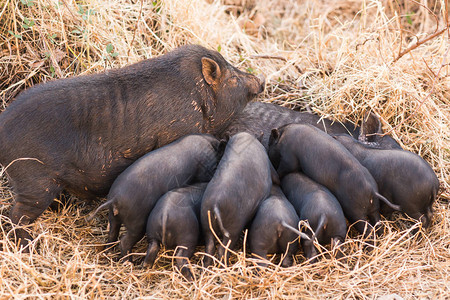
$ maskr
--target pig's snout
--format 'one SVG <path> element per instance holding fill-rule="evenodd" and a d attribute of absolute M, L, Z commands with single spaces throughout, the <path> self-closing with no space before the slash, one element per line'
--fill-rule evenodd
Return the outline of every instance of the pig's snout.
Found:
<path fill-rule="evenodd" d="M 247 86 L 249 93 L 249 98 L 253 98 L 264 91 L 265 87 L 265 78 L 262 74 L 257 76 L 249 74 L 247 78 Z"/>
<path fill-rule="evenodd" d="M 429 228 L 433 214 L 432 210 L 429 208 L 428 208 L 425 214 L 421 215 L 419 219 L 419 220 L 422 224 L 423 228 L 427 229 L 428 228 Z"/>
<path fill-rule="evenodd" d="M 261 74 L 257 76 L 257 80 L 259 81 L 259 87 L 258 94 L 263 92 L 265 88 L 265 79 L 264 75 Z"/>

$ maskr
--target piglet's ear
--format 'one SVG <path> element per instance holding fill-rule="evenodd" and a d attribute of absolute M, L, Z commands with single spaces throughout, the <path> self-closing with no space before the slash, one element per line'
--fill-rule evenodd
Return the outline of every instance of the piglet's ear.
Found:
<path fill-rule="evenodd" d="M 279 136 L 279 131 L 276 127 L 275 129 L 272 129 L 271 134 L 269 140 L 269 145 L 272 145 L 278 142 Z"/>
<path fill-rule="evenodd" d="M 224 154 L 227 143 L 227 140 L 223 139 L 219 140 L 212 144 L 214 149 L 216 152 L 218 157 L 221 158 L 223 155 Z"/>
<path fill-rule="evenodd" d="M 273 165 L 270 161 L 269 164 L 270 162 L 270 167 L 272 183 L 275 185 L 276 185 L 280 186 L 281 182 L 280 184 L 280 179 L 278 174 Z"/>
<path fill-rule="evenodd" d="M 381 123 L 378 117 L 373 113 L 371 112 L 367 112 L 369 113 L 366 113 L 362 121 L 360 132 L 358 139 L 361 142 L 373 142 L 376 138 L 376 134 L 380 134 L 384 132 L 382 132 Z"/>
<path fill-rule="evenodd" d="M 205 57 L 204 56 L 201 60 L 202 64 L 202 73 L 205 80 L 209 85 L 213 85 L 217 84 L 220 78 L 221 74 L 221 70 L 218 64 L 213 60 L 209 58 Z"/>
<path fill-rule="evenodd" d="M 264 133 L 262 130 L 259 135 L 256 136 L 257 140 L 262 143 L 263 141 Z"/>
<path fill-rule="evenodd" d="M 218 152 L 222 154 L 223 154 L 227 145 L 227 140 L 222 139 L 222 141 L 221 139 L 218 147 Z"/>

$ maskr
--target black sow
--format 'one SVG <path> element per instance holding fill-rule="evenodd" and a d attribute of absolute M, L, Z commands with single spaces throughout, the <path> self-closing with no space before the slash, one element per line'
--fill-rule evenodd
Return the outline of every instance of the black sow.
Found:
<path fill-rule="evenodd" d="M 193 133 L 206 133 L 215 134 L 223 130 L 254 96 L 263 90 L 263 81 L 250 74 L 242 72 L 230 65 L 220 54 L 197 45 L 192 45 L 179 48 L 165 55 L 104 73 L 58 80 L 36 86 L 24 91 L 0 116 L 0 164 L 6 167 L 10 182 L 16 194 L 15 201 L 10 213 L 13 223 L 25 225 L 34 221 L 63 189 L 83 198 L 102 197 L 106 195 L 116 177 L 137 159 L 151 150 L 165 145 L 185 135 Z M 17 234 L 23 246 L 27 244 L 24 239 L 32 239 L 24 230 L 18 230 Z M 19 158 L 32 158 L 23 161 Z"/>

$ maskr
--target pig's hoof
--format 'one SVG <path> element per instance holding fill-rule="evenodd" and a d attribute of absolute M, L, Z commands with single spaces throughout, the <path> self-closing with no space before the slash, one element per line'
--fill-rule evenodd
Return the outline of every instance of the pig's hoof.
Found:
<path fill-rule="evenodd" d="M 256 265 L 258 266 L 254 269 L 253 270 L 253 274 L 256 276 L 260 277 L 265 273 L 266 267 L 264 266 Z"/>
<path fill-rule="evenodd" d="M 204 257 L 203 262 L 203 268 L 206 269 L 212 265 L 213 261 L 213 259 L 209 257 Z"/>
<path fill-rule="evenodd" d="M 30 244 L 27 242 L 23 243 L 20 243 L 19 248 L 22 253 L 30 253 Z"/>
<path fill-rule="evenodd" d="M 134 266 L 134 265 L 132 261 L 127 259 L 127 261 L 126 259 L 123 263 L 124 266 Z"/>
<path fill-rule="evenodd" d="M 153 268 L 154 262 L 148 262 L 144 260 L 142 263 L 142 267 L 144 268 L 151 269 Z"/>
<path fill-rule="evenodd" d="M 133 265 L 133 261 L 131 255 L 127 255 L 125 256 L 119 256 L 118 261 L 123 263 L 125 265 L 129 264 Z"/>
<path fill-rule="evenodd" d="M 16 240 L 16 243 L 18 246 L 19 251 L 23 253 L 30 253 L 30 247 L 31 241 L 27 239 L 19 239 L 18 243 Z"/>
<path fill-rule="evenodd" d="M 191 282 L 195 279 L 194 278 L 191 272 L 188 267 L 184 267 L 181 269 L 181 273 L 187 281 Z"/>

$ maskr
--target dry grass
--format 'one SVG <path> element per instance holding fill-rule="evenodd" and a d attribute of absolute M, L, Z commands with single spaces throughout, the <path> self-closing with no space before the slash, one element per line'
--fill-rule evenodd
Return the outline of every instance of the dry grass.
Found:
<path fill-rule="evenodd" d="M 113 262 L 113 255 L 101 252 L 98 247 L 106 238 L 106 218 L 104 214 L 89 225 L 84 218 L 98 203 L 83 203 L 71 198 L 54 210 L 49 210 L 32 225 L 35 240 L 30 254 L 19 253 L 8 237 L 12 227 L 7 218 L 12 196 L 5 177 L 0 180 L 1 242 L 0 296 L 26 298 L 231 298 L 348 298 L 371 299 L 394 294 L 404 298 L 421 298 L 444 299 L 450 294 L 450 116 L 449 37 L 446 31 L 396 59 L 401 52 L 438 30 L 445 28 L 446 16 L 444 1 L 422 1 L 430 10 L 412 0 L 315 0 L 212 1 L 157 1 L 95 0 L 1 0 L 0 5 L 0 112 L 22 89 L 40 82 L 117 67 L 158 55 L 186 43 L 199 43 L 220 51 L 229 61 L 243 69 L 266 74 L 267 90 L 262 99 L 295 108 L 310 110 L 328 117 L 358 121 L 368 109 L 380 115 L 385 129 L 400 141 L 405 148 L 421 155 L 432 165 L 441 182 L 442 193 L 434 207 L 436 212 L 431 230 L 414 233 L 407 220 L 386 221 L 386 234 L 377 242 L 375 251 L 364 251 L 364 242 L 352 231 L 344 246 L 349 257 L 346 265 L 328 257 L 313 266 L 304 263 L 304 258 L 299 254 L 297 266 L 283 269 L 274 264 L 259 275 L 247 253 L 240 249 L 229 267 L 203 270 L 197 264 L 200 254 L 193 259 L 196 281 L 187 284 L 177 272 L 172 271 L 172 251 L 165 252 L 152 270 Z M 136 252 L 145 253 L 145 243 L 141 243 Z"/>

